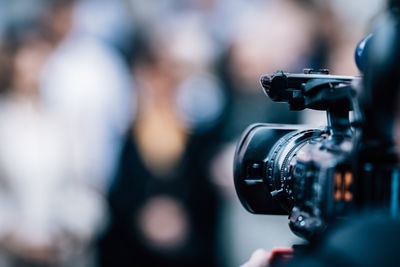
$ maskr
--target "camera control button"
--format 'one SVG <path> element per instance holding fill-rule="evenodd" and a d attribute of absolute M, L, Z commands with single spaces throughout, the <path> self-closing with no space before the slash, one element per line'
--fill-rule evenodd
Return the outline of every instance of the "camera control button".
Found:
<path fill-rule="evenodd" d="M 276 197 L 283 193 L 284 190 L 282 189 L 278 189 L 280 190 L 275 190 L 270 192 L 270 193 L 272 197 Z"/>

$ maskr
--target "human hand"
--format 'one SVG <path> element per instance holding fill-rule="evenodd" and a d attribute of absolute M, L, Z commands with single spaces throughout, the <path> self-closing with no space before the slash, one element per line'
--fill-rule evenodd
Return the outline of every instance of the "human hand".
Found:
<path fill-rule="evenodd" d="M 240 266 L 243 267 L 268 267 L 269 263 L 270 252 L 267 251 L 263 249 L 257 249 L 251 256 L 249 260 L 242 265 Z"/>

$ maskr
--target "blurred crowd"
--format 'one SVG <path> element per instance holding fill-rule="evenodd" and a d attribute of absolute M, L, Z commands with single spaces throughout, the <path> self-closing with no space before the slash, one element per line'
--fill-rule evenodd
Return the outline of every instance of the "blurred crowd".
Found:
<path fill-rule="evenodd" d="M 245 127 L 254 122 L 325 124 L 323 114 L 289 112 L 286 105 L 272 102 L 264 96 L 259 84 L 259 76 L 279 70 L 301 72 L 303 68 L 328 68 L 334 74 L 359 75 L 353 60 L 356 43 L 366 34 L 372 19 L 384 6 L 384 1 L 272 0 L 176 0 L 151 1 L 129 0 L 0 0 L 0 266 L 234 266 L 243 262 L 257 246 L 265 248 L 299 242 L 290 234 L 284 218 L 269 216 L 259 217 L 246 214 L 236 199 L 232 178 L 234 145 Z"/>

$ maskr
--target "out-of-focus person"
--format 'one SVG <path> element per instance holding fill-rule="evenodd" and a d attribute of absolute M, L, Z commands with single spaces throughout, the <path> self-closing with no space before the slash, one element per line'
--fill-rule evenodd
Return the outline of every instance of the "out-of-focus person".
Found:
<path fill-rule="evenodd" d="M 109 1 L 71 0 L 48 1 L 50 6 L 45 22 L 48 27 L 48 34 L 55 49 L 45 64 L 40 83 L 41 91 L 41 98 L 43 105 L 60 118 L 74 125 L 81 141 L 81 151 L 82 157 L 80 161 L 87 177 L 100 192 L 106 193 L 115 174 L 118 158 L 122 145 L 124 135 L 130 124 L 135 108 L 133 85 L 128 67 L 121 55 L 112 42 L 118 42 L 118 30 L 105 26 L 114 26 L 112 13 L 121 9 L 106 9 L 110 6 Z M 99 29 L 92 21 L 95 20 L 102 21 L 104 25 Z M 106 23 L 108 13 L 110 18 L 110 25 Z M 93 8 L 97 8 L 95 13 L 91 13 Z M 101 16 L 101 9 L 105 15 Z M 115 1 L 113 5 L 120 1 Z"/>
<path fill-rule="evenodd" d="M 138 112 L 130 133 L 127 138 L 121 160 L 119 174 L 112 187 L 109 198 L 112 216 L 112 223 L 108 233 L 104 238 L 102 250 L 103 266 L 216 266 L 216 223 L 218 207 L 218 196 L 209 174 L 210 161 L 218 148 L 226 103 L 225 93 L 219 81 L 212 71 L 213 55 L 213 42 L 196 16 L 184 16 L 165 21 L 155 29 L 145 29 L 141 44 L 136 46 L 133 73 L 138 91 Z"/>
<path fill-rule="evenodd" d="M 71 128 L 61 122 L 40 105 L 39 90 L 39 80 L 40 72 L 52 48 L 51 44 L 39 33 L 34 32 L 23 36 L 11 45 L 5 40 L 0 52 L 1 77 L 0 114 L 0 266 L 91 266 L 95 262 L 91 256 L 93 240 L 105 221 L 105 204 L 103 198 L 86 181 L 79 163 L 79 141 Z"/>

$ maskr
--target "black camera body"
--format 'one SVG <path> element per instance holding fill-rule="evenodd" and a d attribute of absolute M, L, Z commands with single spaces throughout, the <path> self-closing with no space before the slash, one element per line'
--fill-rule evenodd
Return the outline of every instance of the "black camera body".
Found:
<path fill-rule="evenodd" d="M 327 127 L 311 129 L 303 125 L 255 124 L 248 127 L 243 134 L 237 146 L 234 162 L 234 178 L 236 190 L 242 204 L 248 211 L 258 214 L 289 214 L 289 227 L 296 235 L 310 240 L 322 233 L 330 221 L 361 211 L 376 209 L 385 209 L 394 217 L 398 215 L 399 207 L 399 169 L 393 138 L 384 138 L 371 132 L 380 132 L 367 123 L 368 109 L 361 110 L 358 93 L 362 84 L 362 78 L 330 75 L 324 70 L 317 72 L 306 70 L 304 74 L 289 74 L 281 71 L 261 77 L 261 83 L 267 95 L 274 101 L 288 103 L 291 110 L 301 110 L 306 109 L 323 110 L 327 112 L 328 123 Z M 353 120 L 351 123 L 349 113 L 353 111 Z M 388 125 L 387 129 L 392 129 L 394 125 Z"/>
<path fill-rule="evenodd" d="M 236 189 L 240 199 L 245 208 L 252 213 L 265 214 L 289 214 L 289 225 L 293 232 L 308 239 L 323 231 L 330 219 L 345 214 L 351 209 L 354 193 L 353 163 L 352 158 L 357 141 L 355 130 L 349 119 L 349 113 L 353 105 L 352 100 L 355 95 L 355 83 L 361 79 L 357 77 L 338 76 L 328 75 L 327 71 L 313 72 L 306 70 L 304 74 L 294 74 L 278 72 L 272 75 L 266 75 L 261 78 L 261 82 L 267 95 L 274 101 L 287 102 L 292 110 L 312 109 L 319 110 L 326 110 L 328 117 L 328 126 L 320 129 L 310 129 L 302 125 L 283 125 L 259 124 L 251 125 L 244 133 L 236 149 L 234 164 L 234 176 Z"/>

